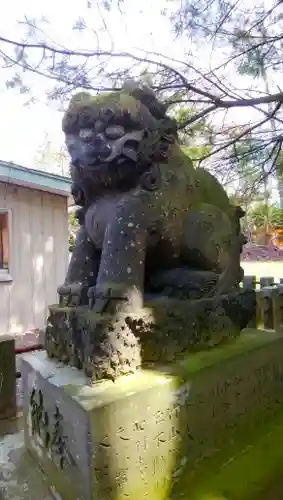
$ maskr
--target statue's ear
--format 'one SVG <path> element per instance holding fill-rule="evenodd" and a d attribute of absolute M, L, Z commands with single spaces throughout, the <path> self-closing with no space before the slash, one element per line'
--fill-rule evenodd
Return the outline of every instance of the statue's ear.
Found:
<path fill-rule="evenodd" d="M 168 106 L 159 101 L 156 96 L 153 90 L 149 87 L 141 84 L 133 80 L 129 80 L 124 83 L 123 89 L 133 97 L 144 105 L 149 110 L 153 117 L 157 119 L 161 119 L 165 116 Z"/>
<path fill-rule="evenodd" d="M 73 133 L 73 128 L 76 123 L 77 119 L 77 112 L 80 107 L 87 104 L 91 101 L 93 96 L 87 92 L 80 92 L 73 95 L 65 112 L 62 121 L 62 129 L 64 133 Z"/>
<path fill-rule="evenodd" d="M 80 104 L 87 103 L 92 99 L 92 95 L 90 93 L 86 92 L 79 92 L 72 96 L 69 105 L 71 107 L 76 104 Z"/>
<path fill-rule="evenodd" d="M 132 93 L 135 89 L 139 89 L 140 88 L 140 84 L 133 79 L 128 79 L 124 81 L 122 88 L 122 90 L 128 93 Z"/>

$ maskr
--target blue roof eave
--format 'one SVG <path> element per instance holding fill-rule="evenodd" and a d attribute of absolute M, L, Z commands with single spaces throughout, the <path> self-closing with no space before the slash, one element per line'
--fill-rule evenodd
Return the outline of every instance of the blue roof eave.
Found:
<path fill-rule="evenodd" d="M 0 182 L 4 182 L 21 186 L 27 187 L 58 194 L 69 197 L 71 192 L 71 179 L 67 177 L 47 172 L 20 166 L 10 162 L 0 161 Z"/>

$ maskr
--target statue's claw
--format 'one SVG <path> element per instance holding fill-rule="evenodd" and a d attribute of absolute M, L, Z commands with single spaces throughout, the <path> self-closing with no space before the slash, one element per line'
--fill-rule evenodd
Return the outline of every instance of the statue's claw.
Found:
<path fill-rule="evenodd" d="M 96 295 L 97 295 L 96 291 L 96 287 L 94 286 L 90 287 L 89 287 L 87 295 L 88 295 L 88 303 L 89 309 L 93 309 L 94 306 L 96 302 Z"/>
<path fill-rule="evenodd" d="M 73 305 L 83 305 L 86 301 L 86 286 L 79 282 L 74 282 L 76 283 L 65 284 L 58 287 L 57 292 L 59 295 L 59 305 L 63 306 L 64 305 L 68 306 Z"/>
<path fill-rule="evenodd" d="M 128 300 L 127 297 L 123 296 L 115 291 L 113 288 L 109 288 L 104 291 L 99 291 L 96 286 L 92 286 L 94 287 L 89 287 L 88 291 L 89 307 L 90 309 L 95 310 L 95 312 L 103 314 L 103 313 L 108 312 L 108 308 L 109 306 L 122 301 L 124 302 Z"/>

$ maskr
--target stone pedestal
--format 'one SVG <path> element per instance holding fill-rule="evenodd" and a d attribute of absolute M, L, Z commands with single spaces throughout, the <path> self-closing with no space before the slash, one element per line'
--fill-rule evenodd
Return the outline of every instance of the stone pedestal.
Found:
<path fill-rule="evenodd" d="M 15 340 L 13 336 L 3 335 L 0 338 L 0 419 L 16 417 L 16 378 L 15 355 Z"/>
<path fill-rule="evenodd" d="M 89 387 L 86 377 L 77 369 L 57 364 L 52 360 L 48 359 L 44 351 L 23 356 L 22 365 L 22 377 L 24 397 L 25 434 L 26 446 L 36 459 L 41 462 L 43 470 L 49 477 L 48 481 L 51 488 L 61 495 L 63 500 L 70 500 L 146 498 L 166 498 L 166 492 L 169 488 L 175 461 L 174 456 L 179 447 L 175 442 L 179 436 L 176 402 L 175 379 L 160 373 L 151 371 L 142 371 L 134 375 L 122 377 L 114 383 L 109 380 Z"/>
<path fill-rule="evenodd" d="M 247 446 L 246 440 L 257 426 L 263 428 L 268 420 L 283 409 L 283 337 L 271 332 L 247 330 L 236 342 L 207 351 L 190 355 L 186 361 L 163 368 L 142 369 L 138 374 L 122 377 L 115 382 L 106 381 L 90 386 L 81 371 L 49 360 L 44 351 L 23 356 L 22 367 L 26 447 L 41 465 L 51 489 L 61 496 L 62 500 L 108 500 L 145 499 L 164 500 L 171 498 L 189 497 L 191 489 L 198 492 L 197 476 L 202 488 L 205 482 L 205 474 L 215 475 L 212 469 L 217 463 L 215 474 L 221 468 L 220 455 L 222 461 L 229 461 L 232 453 L 230 448 L 241 438 L 243 447 Z M 204 473 L 197 473 L 204 466 Z"/>

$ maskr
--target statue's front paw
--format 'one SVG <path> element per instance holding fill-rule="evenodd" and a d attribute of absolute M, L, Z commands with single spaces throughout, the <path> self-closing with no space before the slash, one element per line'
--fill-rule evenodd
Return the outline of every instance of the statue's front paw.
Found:
<path fill-rule="evenodd" d="M 102 314 L 106 312 L 108 312 L 108 308 L 112 299 L 111 294 L 111 290 L 110 288 L 105 290 L 105 291 L 98 290 L 96 286 L 91 286 L 88 290 L 88 302 L 89 308 L 93 310 L 94 312 Z"/>
<path fill-rule="evenodd" d="M 87 304 L 87 286 L 79 282 L 70 283 L 59 286 L 57 290 L 59 297 L 59 305 L 82 305 Z"/>
<path fill-rule="evenodd" d="M 87 297 L 88 295 L 88 304 L 90 309 L 93 309 L 94 305 L 96 301 L 96 294 L 97 296 L 96 286 L 92 286 L 88 288 Z"/>
<path fill-rule="evenodd" d="M 88 298 L 89 308 L 93 310 L 94 312 L 102 314 L 107 312 L 108 313 L 113 313 L 116 309 L 116 307 L 122 304 L 125 304 L 128 300 L 127 295 L 123 294 L 123 290 L 119 287 L 107 287 L 98 289 L 96 285 L 88 288 Z"/>

